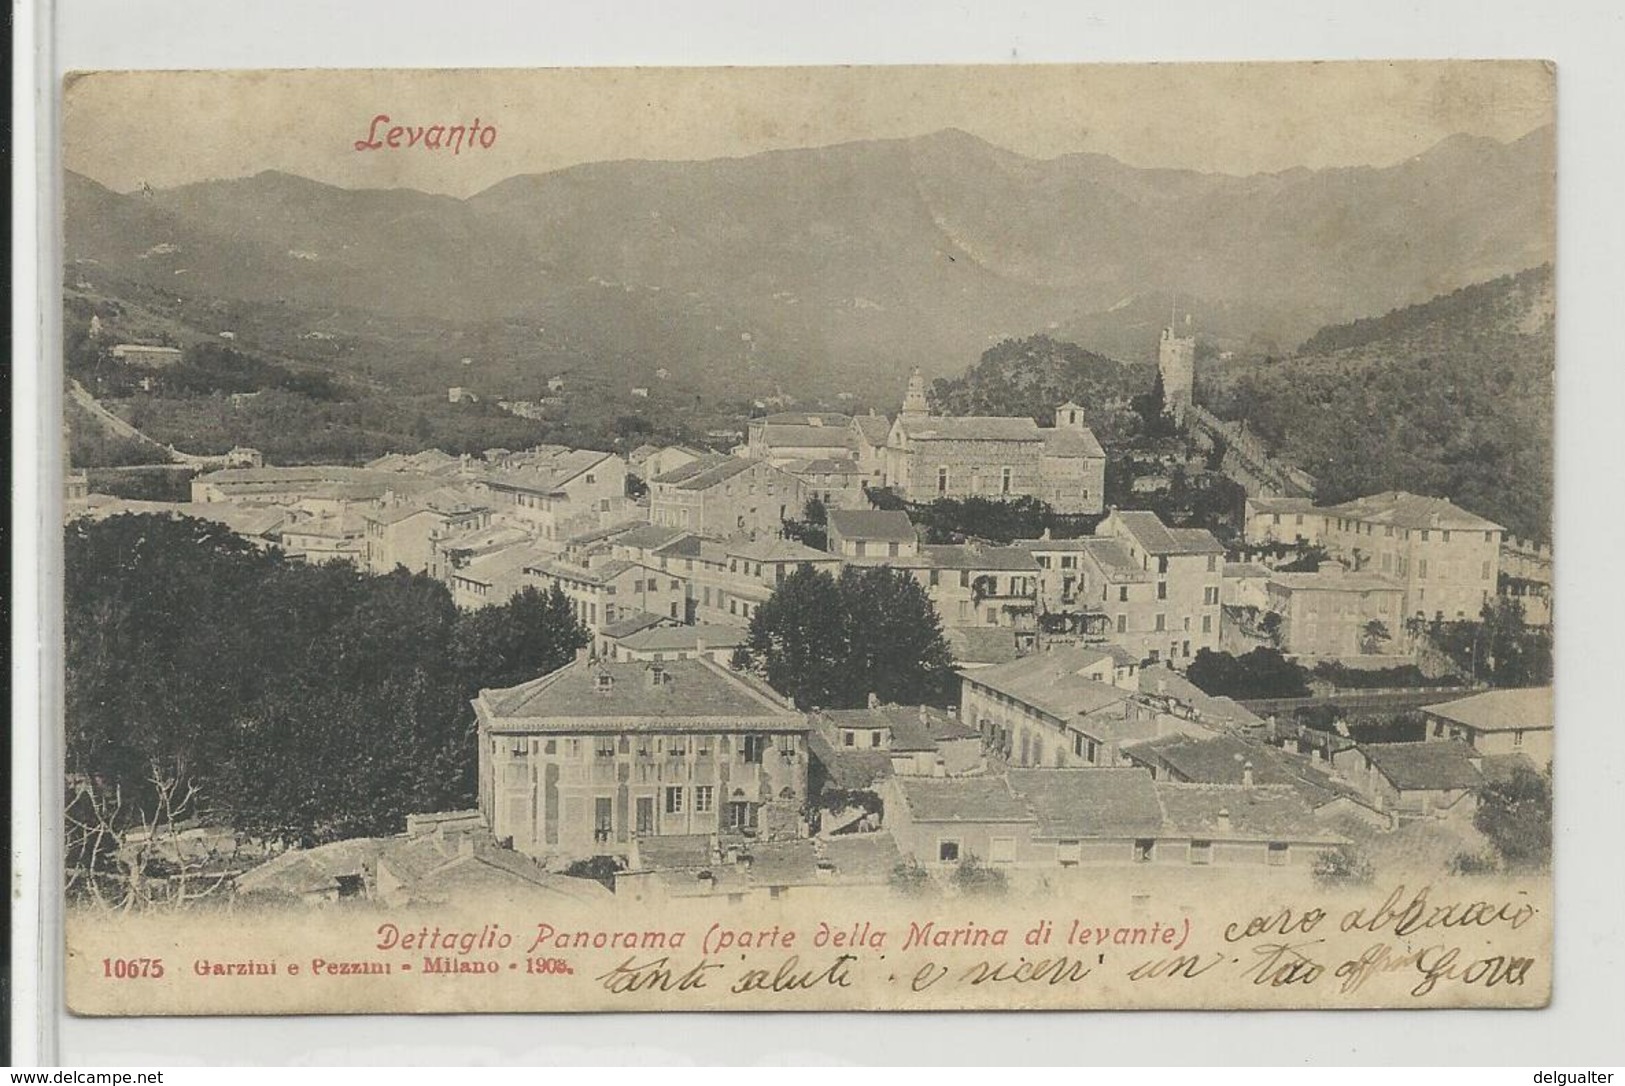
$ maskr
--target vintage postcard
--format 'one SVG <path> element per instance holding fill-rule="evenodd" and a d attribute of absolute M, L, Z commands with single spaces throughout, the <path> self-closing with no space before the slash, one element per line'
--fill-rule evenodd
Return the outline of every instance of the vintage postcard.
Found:
<path fill-rule="evenodd" d="M 62 295 L 66 992 L 84 1015 L 525 1011 L 1543 1007 L 1552 991 L 1554 68 L 1539 61 L 872 68 L 82 72 L 62 87 Z"/>

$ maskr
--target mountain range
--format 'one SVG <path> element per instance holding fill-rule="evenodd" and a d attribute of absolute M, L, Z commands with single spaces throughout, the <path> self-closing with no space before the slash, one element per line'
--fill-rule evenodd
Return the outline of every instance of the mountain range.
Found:
<path fill-rule="evenodd" d="M 842 390 L 889 403 L 913 365 L 933 376 L 960 373 L 997 341 L 1042 331 L 1130 362 L 1154 356 L 1156 331 L 1176 306 L 1213 346 L 1260 353 L 1288 350 L 1322 326 L 1378 314 L 1552 259 L 1553 131 L 1543 127 L 1511 143 L 1459 135 L 1395 166 L 1292 170 L 1244 177 L 1132 166 L 1097 153 L 1028 159 L 955 129 L 910 139 L 858 142 L 709 161 L 607 161 L 506 180 L 466 200 L 405 189 L 352 191 L 277 172 L 124 195 L 70 172 L 64 190 L 67 289 L 169 309 L 183 325 L 223 325 L 280 356 L 362 371 L 381 382 L 422 389 L 456 382 L 517 396 L 558 371 L 589 374 L 606 385 L 647 382 L 658 367 L 695 392 L 775 392 L 826 396 Z M 446 374 L 461 357 L 473 360 L 455 382 Z"/>

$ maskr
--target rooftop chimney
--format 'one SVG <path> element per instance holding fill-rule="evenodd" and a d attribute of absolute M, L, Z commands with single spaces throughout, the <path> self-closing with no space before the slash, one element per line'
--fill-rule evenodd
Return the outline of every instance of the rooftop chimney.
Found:
<path fill-rule="evenodd" d="M 1254 771 L 1252 761 L 1246 761 L 1242 768 L 1242 784 L 1244 788 L 1252 789 L 1254 783 Z"/>
<path fill-rule="evenodd" d="M 1230 816 L 1228 809 L 1222 809 L 1218 812 L 1217 821 L 1217 825 L 1219 830 L 1226 832 L 1230 831 L 1231 827 Z"/>
<path fill-rule="evenodd" d="M 881 705 L 876 692 L 870 691 L 867 696 L 867 707 L 870 709 L 876 709 Z"/>

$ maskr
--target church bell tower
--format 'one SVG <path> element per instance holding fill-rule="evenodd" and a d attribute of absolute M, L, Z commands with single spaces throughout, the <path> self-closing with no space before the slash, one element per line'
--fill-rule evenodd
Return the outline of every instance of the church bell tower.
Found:
<path fill-rule="evenodd" d="M 906 417 L 926 416 L 930 413 L 926 396 L 924 377 L 917 366 L 910 376 L 905 397 L 902 405 L 901 414 Z"/>

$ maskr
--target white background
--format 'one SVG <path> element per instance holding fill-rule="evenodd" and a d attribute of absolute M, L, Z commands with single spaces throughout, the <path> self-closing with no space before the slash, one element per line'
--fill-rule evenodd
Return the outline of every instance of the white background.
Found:
<path fill-rule="evenodd" d="M 970 5 L 723 3 L 514 4 L 475 0 L 302 0 L 258 4 L 232 0 L 69 0 L 57 7 L 16 8 L 19 50 L 37 40 L 37 73 L 21 55 L 16 75 L 15 365 L 15 829 L 24 876 L 17 912 L 16 1059 L 75 1064 L 661 1062 L 1472 1064 L 1598 1066 L 1625 1056 L 1620 911 L 1625 901 L 1620 674 L 1620 402 L 1625 383 L 1621 123 L 1625 105 L 1625 18 L 1617 4 L 1313 2 L 1015 3 L 979 10 Z M 38 676 L 54 669 L 56 624 L 42 621 L 58 588 L 48 547 L 57 539 L 55 456 L 37 452 L 58 433 L 55 352 L 48 350 L 58 297 L 51 206 L 55 161 L 52 90 L 62 70 L 106 68 L 514 66 L 1123 61 L 1534 56 L 1559 62 L 1559 464 L 1557 597 L 1559 601 L 1558 942 L 1554 1005 L 1543 1012 L 1374 1012 L 875 1015 L 493 1016 L 488 1017 L 81 1020 L 61 1015 L 53 987 L 59 936 L 39 914 L 40 737 L 56 729 L 40 712 L 54 697 Z M 47 962 L 44 987 L 30 989 L 29 955 Z M 36 178 L 43 187 L 42 211 L 23 198 Z M 47 860 L 43 887 L 54 893 L 56 865 Z"/>

